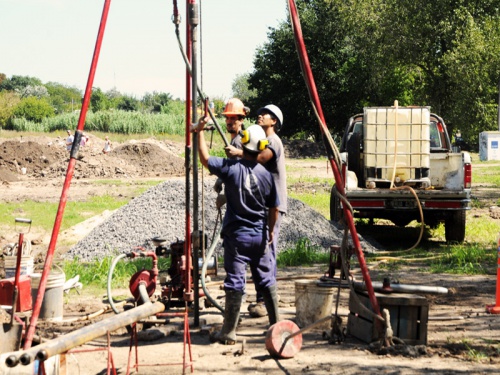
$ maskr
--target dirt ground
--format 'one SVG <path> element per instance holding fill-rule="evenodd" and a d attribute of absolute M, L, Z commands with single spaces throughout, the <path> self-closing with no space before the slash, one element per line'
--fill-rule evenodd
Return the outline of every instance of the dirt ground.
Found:
<path fill-rule="evenodd" d="M 323 334 L 330 329 L 315 329 L 304 331 L 301 350 L 292 359 L 274 359 L 265 349 L 265 333 L 267 329 L 267 318 L 251 319 L 243 304 L 238 336 L 241 341 L 235 347 L 209 343 L 208 335 L 223 319 L 215 307 L 206 308 L 201 300 L 200 325 L 190 329 L 191 349 L 194 373 L 245 374 L 351 374 L 370 373 L 399 374 L 496 374 L 500 372 L 500 316 L 485 313 L 485 304 L 495 304 L 495 275 L 479 276 L 461 276 L 429 273 L 416 263 L 396 269 L 372 266 L 369 272 L 372 280 L 380 282 L 387 277 L 395 284 L 441 287 L 448 289 L 446 294 L 417 293 L 426 300 L 428 315 L 426 345 L 398 345 L 388 348 L 379 348 L 349 334 L 342 343 L 330 344 Z M 69 191 L 68 200 L 76 200 L 104 193 L 133 197 L 144 179 L 182 178 L 185 161 L 178 156 L 183 152 L 183 145 L 164 140 L 152 139 L 116 144 L 108 156 L 101 153 L 103 140 L 93 137 L 90 144 L 81 150 Z M 68 155 L 61 139 L 35 137 L 27 139 L 0 139 L 0 203 L 23 201 L 27 198 L 44 202 L 59 202 L 68 164 Z M 184 347 L 182 325 L 179 318 L 172 318 L 169 325 L 153 325 L 147 330 L 139 323 L 139 374 L 182 374 L 182 366 L 165 364 L 182 363 Z M 59 323 L 40 322 L 37 331 L 43 337 L 50 339 L 102 319 L 113 319 L 114 313 L 107 311 L 88 321 L 85 317 L 107 306 L 106 296 L 99 297 L 71 290 L 64 300 L 64 321 Z M 295 291 L 296 279 L 319 280 L 328 270 L 327 264 L 318 266 L 279 270 L 279 306 L 282 319 L 296 320 Z M 321 156 L 321 145 L 299 144 L 286 144 L 289 173 L 295 177 L 305 176 L 332 177 L 326 160 L 312 161 L 297 156 Z M 65 356 L 68 373 L 91 374 L 106 374 L 106 350 L 96 352 L 70 353 Z M 119 373 L 126 373 L 130 336 L 124 328 L 111 334 L 113 360 Z M 59 236 L 59 242 L 76 241 L 105 219 L 109 212 L 68 230 Z M 348 288 L 339 291 L 338 312 L 346 326 L 350 310 Z M 224 276 L 222 269 L 209 285 L 209 293 L 222 304 L 220 282 Z M 412 232 L 387 227 L 380 230 L 390 234 L 392 241 L 408 241 Z M 487 187 L 475 187 L 478 198 L 493 202 L 499 195 Z M 102 337 L 87 343 L 78 349 L 106 349 L 106 338 Z M 51 235 L 47 233 L 31 233 L 40 248 L 46 248 Z M 113 179 L 117 181 L 116 189 L 94 183 L 95 179 Z M 301 184 L 300 180 L 289 189 L 322 189 L 326 187 Z M 0 232 L 0 244 L 11 241 L 13 233 Z M 474 209 L 468 215 L 491 215 L 488 209 Z M 362 280 L 357 262 L 353 262 L 353 275 L 356 280 Z M 247 302 L 255 298 L 253 288 L 249 283 Z M 337 291 L 334 287 L 332 311 L 336 311 Z M 425 318 L 420 318 L 418 327 L 425 327 Z M 128 291 L 113 291 L 118 295 L 127 295 Z M 400 295 L 410 301 L 416 296 Z M 191 323 L 195 315 L 190 312 Z"/>

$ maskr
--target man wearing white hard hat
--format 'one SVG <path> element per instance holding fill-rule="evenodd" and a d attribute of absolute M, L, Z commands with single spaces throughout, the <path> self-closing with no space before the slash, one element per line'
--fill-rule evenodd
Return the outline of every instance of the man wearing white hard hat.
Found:
<path fill-rule="evenodd" d="M 284 148 L 281 140 L 277 134 L 281 130 L 283 123 L 283 115 L 281 110 L 275 104 L 269 104 L 257 110 L 258 119 L 257 124 L 262 127 L 265 132 L 269 145 L 266 151 L 259 154 L 258 160 L 272 175 L 276 185 L 280 202 L 278 219 L 275 225 L 273 242 L 271 246 L 272 253 L 276 263 L 277 248 L 282 218 L 287 212 L 287 191 L 285 161 Z M 256 303 L 248 305 L 248 310 L 251 317 L 260 317 L 265 316 L 267 312 L 262 295 L 257 292 Z M 277 268 L 274 269 L 275 277 L 277 276 Z"/>

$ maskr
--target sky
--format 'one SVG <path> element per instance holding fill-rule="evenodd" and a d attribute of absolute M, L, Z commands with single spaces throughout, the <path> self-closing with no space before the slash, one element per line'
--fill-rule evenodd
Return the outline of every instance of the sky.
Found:
<path fill-rule="evenodd" d="M 9 78 L 13 75 L 37 77 L 44 83 L 56 82 L 85 91 L 105 0 L 0 0 L 0 73 L 4 73 Z M 115 88 L 123 94 L 131 95 L 139 99 L 147 92 L 168 92 L 175 98 L 185 99 L 185 66 L 178 45 L 172 20 L 173 0 L 113 0 L 110 6 L 107 22 L 93 86 L 105 91 Z M 196 0 L 197 4 L 201 4 L 200 47 L 198 59 L 202 66 L 198 70 L 198 83 L 209 97 L 227 99 L 231 97 L 231 85 L 237 75 L 251 72 L 256 49 L 267 41 L 269 27 L 275 28 L 288 17 L 286 0 Z M 181 16 L 180 33 L 182 42 L 185 47 L 186 23 L 186 0 L 177 0 Z"/>

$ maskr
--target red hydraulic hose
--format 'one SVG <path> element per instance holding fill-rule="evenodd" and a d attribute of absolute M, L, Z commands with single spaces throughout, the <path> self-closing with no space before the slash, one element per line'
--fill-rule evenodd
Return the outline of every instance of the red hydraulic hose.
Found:
<path fill-rule="evenodd" d="M 47 253 L 35 303 L 30 321 L 23 348 L 25 350 L 30 348 L 32 343 L 46 287 L 48 277 L 51 267 L 56 244 L 67 200 L 70 183 L 73 175 L 76 162 L 76 156 L 79 146 L 80 137 L 75 136 L 71 152 L 68 166 L 61 196 L 51 237 Z M 77 129 L 80 133 L 84 127 L 86 114 L 88 109 L 94 78 L 105 28 L 111 0 L 105 0 L 99 29 L 93 57 L 88 79 L 78 123 Z"/>
<path fill-rule="evenodd" d="M 304 74 L 304 78 L 312 101 L 320 120 L 320 129 L 323 135 L 328 131 L 314 79 L 302 34 L 299 17 L 297 12 L 296 5 L 294 0 L 288 0 L 290 13 L 299 57 Z M 371 304 L 376 314 L 381 315 L 379 306 L 377 301 L 363 253 L 351 211 L 343 204 L 343 209 L 347 224 L 351 234 L 355 249 Z M 344 183 L 337 164 L 333 158 L 330 158 L 330 161 L 334 175 L 337 189 L 345 197 Z"/>

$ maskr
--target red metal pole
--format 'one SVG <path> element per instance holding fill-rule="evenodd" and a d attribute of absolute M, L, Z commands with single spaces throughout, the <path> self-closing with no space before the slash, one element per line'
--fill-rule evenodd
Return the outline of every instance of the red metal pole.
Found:
<path fill-rule="evenodd" d="M 17 255 L 15 273 L 14 286 L 12 302 L 12 311 L 11 320 L 10 324 L 13 325 L 15 318 L 16 307 L 19 294 L 19 281 L 21 269 L 22 249 L 23 244 L 24 240 L 24 233 L 21 232 L 19 235 Z"/>
<path fill-rule="evenodd" d="M 496 291 L 496 300 L 495 305 L 487 305 L 486 307 L 486 311 L 492 314 L 500 314 L 500 234 L 499 237 L 497 241 L 497 270 Z"/>
<path fill-rule="evenodd" d="M 304 42 L 295 2 L 294 0 L 289 0 L 289 10 L 291 15 L 295 37 L 297 42 L 299 58 L 301 59 L 309 92 L 321 121 L 320 129 L 323 134 L 328 131 L 315 83 Z M 344 204 L 343 209 L 347 224 L 351 234 L 355 249 L 366 286 L 370 301 L 376 314 L 381 315 L 380 310 L 371 281 L 355 225 L 352 214 Z M 330 158 L 330 161 L 334 175 L 337 189 L 341 194 L 345 196 L 344 183 L 343 179 L 339 172 L 338 166 L 334 160 Z"/>
<path fill-rule="evenodd" d="M 15 277 L 14 286 L 17 288 L 19 286 L 19 282 L 21 267 L 22 254 L 24 238 L 24 233 L 20 232 L 22 233 L 19 233 L 18 246 L 16 262 L 16 266 Z"/>
<path fill-rule="evenodd" d="M 185 112 L 186 116 L 185 143 L 186 143 L 185 150 L 185 166 L 186 174 L 185 179 L 186 183 L 185 190 L 186 203 L 185 222 L 185 232 L 184 255 L 186 260 L 185 279 L 186 283 L 185 287 L 184 296 L 184 301 L 193 301 L 193 292 L 191 286 L 192 281 L 191 276 L 192 261 L 191 254 L 191 218 L 190 214 L 191 200 L 191 183 L 190 179 L 191 165 L 191 133 L 190 129 L 191 123 L 191 76 L 188 68 L 186 68 L 186 107 Z M 191 32 L 189 22 L 186 22 L 186 55 L 190 64 L 191 64 L 192 55 L 191 40 Z M 186 20 L 189 20 L 189 12 L 191 0 L 186 0 Z"/>
<path fill-rule="evenodd" d="M 47 253 L 36 299 L 29 327 L 27 332 L 23 349 L 25 350 L 31 347 L 32 342 L 43 299 L 56 245 L 65 207 L 66 205 L 70 183 L 73 175 L 76 162 L 76 156 L 80 142 L 74 142 L 71 150 L 70 159 L 68 166 L 61 196 L 51 237 Z M 111 0 L 105 0 L 99 29 L 93 57 L 88 79 L 81 110 L 77 129 L 81 131 L 84 127 L 86 114 L 88 109 L 94 78 L 105 28 Z M 78 140 L 77 136 L 74 140 Z"/>

